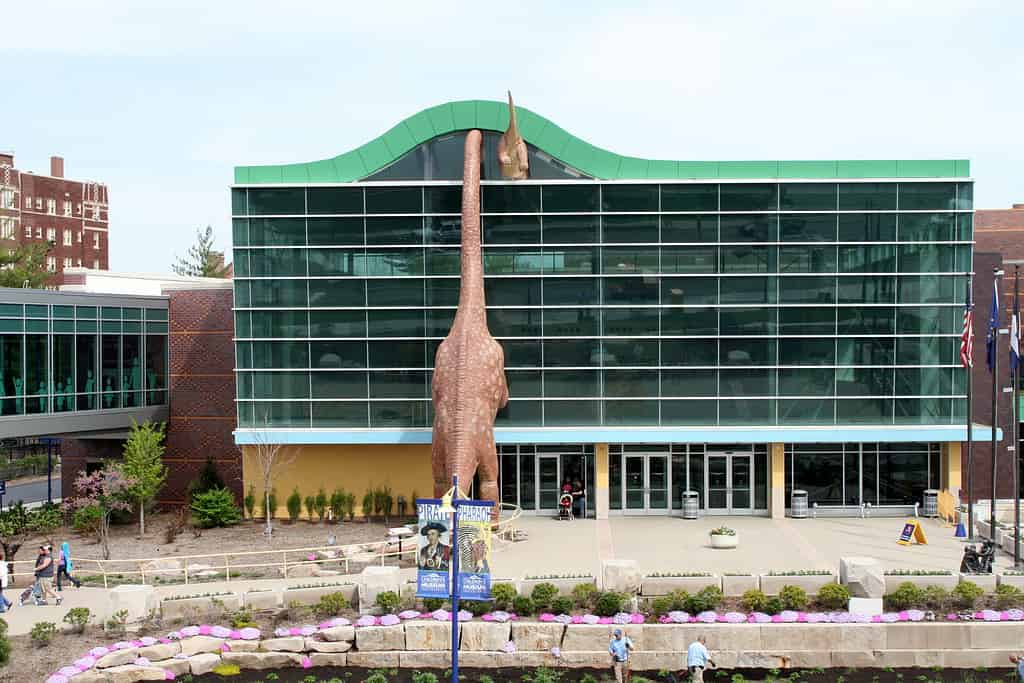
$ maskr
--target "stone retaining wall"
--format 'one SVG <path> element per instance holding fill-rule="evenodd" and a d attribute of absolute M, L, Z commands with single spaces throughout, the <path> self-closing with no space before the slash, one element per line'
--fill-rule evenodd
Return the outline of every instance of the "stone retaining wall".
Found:
<path fill-rule="evenodd" d="M 703 634 L 717 664 L 724 668 L 937 667 L 960 668 L 1008 666 L 1008 655 L 1018 652 L 1024 639 L 1024 623 L 940 623 L 856 624 L 629 625 L 621 627 L 635 644 L 634 670 L 679 669 L 684 664 L 687 645 Z M 139 680 L 164 680 L 165 673 L 204 675 L 224 661 L 248 669 L 273 669 L 299 666 L 449 668 L 451 623 L 418 619 L 394 626 L 363 627 L 341 626 L 322 630 L 312 636 L 293 636 L 244 641 L 197 635 L 174 642 L 116 651 L 101 657 L 94 668 L 70 678 L 71 683 L 132 683 Z M 614 626 L 524 622 L 499 623 L 472 621 L 460 623 L 460 665 L 477 668 L 550 666 L 603 668 L 609 665 L 607 645 Z"/>

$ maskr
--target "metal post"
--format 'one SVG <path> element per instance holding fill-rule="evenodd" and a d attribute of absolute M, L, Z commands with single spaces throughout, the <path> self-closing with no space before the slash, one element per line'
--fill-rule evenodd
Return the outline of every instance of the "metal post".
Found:
<path fill-rule="evenodd" d="M 998 417 L 997 413 L 999 385 L 1000 381 L 998 360 L 999 356 L 998 345 L 1000 329 L 1000 313 L 998 306 L 998 280 L 1001 271 L 993 268 L 993 285 L 997 306 L 995 311 L 996 319 L 989 324 L 995 323 L 995 327 L 990 332 L 993 336 L 992 381 L 992 389 L 991 404 L 992 410 L 991 433 L 991 469 L 990 539 L 994 542 L 996 537 L 996 494 L 998 478 L 997 465 L 998 461 L 997 444 L 997 429 Z"/>
<path fill-rule="evenodd" d="M 451 678 L 451 683 L 459 683 L 458 657 L 459 641 L 458 615 L 459 607 L 459 555 L 457 541 L 458 509 L 457 501 L 459 493 L 458 477 L 456 474 L 453 478 L 453 503 L 454 511 L 452 515 L 451 538 L 451 605 L 452 609 L 451 632 L 452 671 Z"/>
<path fill-rule="evenodd" d="M 1018 357 L 1012 373 L 1012 429 L 1014 505 L 1014 567 L 1019 568 L 1021 563 L 1020 544 L 1020 486 L 1019 419 L 1020 358 Z M 1019 295 L 1020 281 L 1019 277 L 1020 271 L 1019 265 L 1015 265 L 1013 322 L 1011 326 L 1011 349 L 1016 344 L 1018 354 L 1020 338 L 1020 304 Z"/>
<path fill-rule="evenodd" d="M 966 541 L 974 542 L 975 526 L 974 510 L 973 461 L 973 422 L 972 409 L 973 359 L 971 354 L 968 358 L 966 370 L 966 400 L 967 444 L 967 488 L 968 510 L 968 527 Z M 966 304 L 967 313 L 973 309 L 972 295 L 972 277 L 970 272 L 966 274 Z M 972 329 L 967 330 L 969 338 L 973 333 L 973 316 L 970 322 Z M 969 355 L 972 349 L 967 349 Z"/>
<path fill-rule="evenodd" d="M 48 438 L 47 441 L 47 500 L 50 505 L 53 502 L 52 495 L 52 439 Z"/>

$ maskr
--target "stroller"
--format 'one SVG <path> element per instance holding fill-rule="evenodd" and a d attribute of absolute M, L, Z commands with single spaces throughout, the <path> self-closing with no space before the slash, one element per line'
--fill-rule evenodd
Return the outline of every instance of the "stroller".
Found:
<path fill-rule="evenodd" d="M 572 493 L 564 492 L 559 496 L 558 505 L 558 520 L 564 520 L 571 521 L 574 519 L 573 508 L 573 498 L 571 494 Z"/>
<path fill-rule="evenodd" d="M 38 582 L 33 581 L 31 585 L 22 592 L 19 597 L 19 604 L 23 605 L 28 602 L 30 598 L 37 605 L 47 604 L 42 599 L 42 594 Z"/>

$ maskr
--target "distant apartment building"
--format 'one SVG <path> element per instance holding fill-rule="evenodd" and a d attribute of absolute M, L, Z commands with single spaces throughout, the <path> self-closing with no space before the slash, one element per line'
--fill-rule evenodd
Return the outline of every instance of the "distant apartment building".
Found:
<path fill-rule="evenodd" d="M 13 153 L 0 152 L 0 248 L 35 243 L 48 242 L 52 245 L 46 256 L 46 266 L 53 274 L 51 284 L 57 286 L 63 283 L 63 273 L 66 268 L 80 267 L 103 270 L 108 269 L 109 190 L 105 184 L 92 181 L 71 180 L 64 177 L 64 160 L 60 157 L 51 157 L 49 175 L 42 175 L 15 168 Z"/>

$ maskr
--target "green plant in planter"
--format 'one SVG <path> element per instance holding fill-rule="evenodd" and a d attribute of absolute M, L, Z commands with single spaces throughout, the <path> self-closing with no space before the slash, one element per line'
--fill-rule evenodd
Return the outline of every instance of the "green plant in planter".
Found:
<path fill-rule="evenodd" d="M 376 596 L 376 604 L 386 613 L 393 613 L 397 611 L 400 606 L 401 602 L 400 596 L 395 591 L 383 591 Z"/>
<path fill-rule="evenodd" d="M 493 584 L 491 591 L 495 609 L 500 610 L 508 610 L 517 595 L 516 589 L 512 584 L 504 583 Z"/>
<path fill-rule="evenodd" d="M 953 597 L 958 607 L 964 609 L 968 609 L 973 608 L 976 602 L 984 595 L 984 591 L 981 587 L 974 583 L 969 581 L 962 581 L 952 591 Z"/>
<path fill-rule="evenodd" d="M 785 607 L 780 597 L 778 596 L 770 596 L 765 604 L 764 613 L 771 615 L 779 614 L 784 611 Z"/>
<path fill-rule="evenodd" d="M 571 613 L 575 606 L 572 598 L 567 596 L 556 596 L 551 602 L 551 611 L 555 614 L 567 614 Z"/>
<path fill-rule="evenodd" d="M 724 597 L 722 592 L 717 586 L 707 586 L 686 599 L 685 610 L 691 614 L 697 614 L 701 612 L 715 610 L 721 603 Z"/>
<path fill-rule="evenodd" d="M 709 533 L 709 535 L 735 536 L 737 532 L 733 529 L 725 526 L 721 526 L 713 529 Z"/>
<path fill-rule="evenodd" d="M 589 583 L 579 583 L 571 589 L 572 597 L 579 608 L 587 608 L 591 606 L 598 592 L 596 585 Z"/>
<path fill-rule="evenodd" d="M 549 608 L 553 599 L 558 595 L 558 588 L 553 584 L 545 582 L 534 586 L 531 594 L 531 598 L 535 606 L 538 610 L 545 610 Z"/>
<path fill-rule="evenodd" d="M 1000 609 L 1007 609 L 1019 606 L 1024 598 L 1024 593 L 1016 587 L 1008 584 L 999 584 L 995 591 L 997 607 Z"/>
<path fill-rule="evenodd" d="M 49 645 L 57 632 L 57 627 L 55 623 L 51 622 L 37 622 L 31 629 L 29 635 L 32 643 L 38 647 L 44 647 Z"/>
<path fill-rule="evenodd" d="M 491 611 L 492 605 L 490 601 L 468 600 L 460 600 L 460 609 L 465 609 L 475 616 L 480 616 Z"/>
<path fill-rule="evenodd" d="M 255 487 L 251 484 L 244 498 L 244 507 L 250 520 L 253 519 L 256 503 Z"/>
<path fill-rule="evenodd" d="M 625 596 L 619 593 L 612 591 L 606 591 L 598 594 L 594 603 L 594 612 L 599 616 L 608 617 L 613 616 L 622 610 L 622 606 Z"/>
<path fill-rule="evenodd" d="M 949 600 L 949 592 L 941 586 L 933 585 L 924 586 L 923 593 L 923 604 L 928 608 L 934 610 L 940 610 L 944 609 Z"/>
<path fill-rule="evenodd" d="M 837 610 L 845 608 L 848 604 L 851 596 L 847 586 L 840 584 L 827 584 L 820 589 L 817 596 L 817 602 L 823 607 L 830 610 Z"/>
<path fill-rule="evenodd" d="M 311 495 L 307 495 L 304 499 L 304 505 L 307 515 L 309 521 L 313 523 L 316 509 L 316 501 L 315 496 Z"/>
<path fill-rule="evenodd" d="M 892 593 L 885 596 L 885 602 L 892 610 L 904 610 L 924 603 L 925 595 L 924 591 L 912 582 L 903 582 Z"/>
<path fill-rule="evenodd" d="M 87 608 L 80 607 L 76 608 L 71 608 L 62 620 L 71 626 L 71 630 L 75 633 L 83 633 L 91 617 L 91 611 Z"/>
<path fill-rule="evenodd" d="M 437 611 L 443 607 L 445 602 L 443 598 L 423 598 L 422 601 L 424 611 L 431 612 Z"/>
<path fill-rule="evenodd" d="M 301 514 L 302 502 L 302 498 L 297 488 L 296 487 L 286 500 L 286 508 L 289 516 L 289 520 L 293 523 L 297 521 Z"/>
<path fill-rule="evenodd" d="M 325 522 L 329 505 L 329 499 L 324 488 L 320 487 L 316 495 L 314 505 L 314 509 L 321 524 Z"/>
<path fill-rule="evenodd" d="M 744 609 L 749 612 L 764 612 L 768 602 L 767 596 L 760 590 L 755 588 L 745 591 L 741 599 L 741 603 Z"/>
<path fill-rule="evenodd" d="M 533 615 L 536 609 L 532 599 L 526 596 L 516 596 L 513 601 L 512 604 L 513 611 L 520 616 L 529 616 Z"/>
<path fill-rule="evenodd" d="M 786 585 L 780 589 L 779 596 L 786 610 L 802 610 L 806 608 L 808 601 L 806 591 L 798 586 Z"/>
<path fill-rule="evenodd" d="M 324 618 L 337 616 L 348 607 L 348 602 L 345 596 L 342 592 L 335 592 L 321 596 L 319 602 L 312 608 L 315 615 L 320 618 Z"/>

